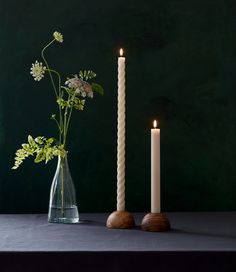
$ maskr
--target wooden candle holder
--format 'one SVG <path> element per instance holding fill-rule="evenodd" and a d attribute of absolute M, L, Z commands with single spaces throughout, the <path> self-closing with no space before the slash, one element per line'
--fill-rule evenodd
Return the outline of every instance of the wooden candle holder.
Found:
<path fill-rule="evenodd" d="M 164 213 L 149 213 L 145 215 L 142 221 L 141 226 L 142 230 L 146 231 L 157 232 L 167 231 L 170 230 L 170 225 L 169 221 L 167 217 Z"/>
<path fill-rule="evenodd" d="M 114 212 L 110 214 L 107 220 L 106 226 L 109 228 L 122 229 L 132 228 L 135 224 L 133 216 L 128 212 L 126 211 L 114 211 Z"/>

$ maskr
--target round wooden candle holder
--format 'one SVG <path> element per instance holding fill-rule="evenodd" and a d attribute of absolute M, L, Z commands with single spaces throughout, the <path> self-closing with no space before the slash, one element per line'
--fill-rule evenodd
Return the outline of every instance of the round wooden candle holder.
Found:
<path fill-rule="evenodd" d="M 107 220 L 106 226 L 109 228 L 122 229 L 132 228 L 135 224 L 133 216 L 128 212 L 126 211 L 114 211 L 114 212 L 110 214 Z"/>
<path fill-rule="evenodd" d="M 166 231 L 170 230 L 170 225 L 169 221 L 167 217 L 164 213 L 149 213 L 145 215 L 142 221 L 141 226 L 142 230 L 146 231 L 157 232 Z"/>

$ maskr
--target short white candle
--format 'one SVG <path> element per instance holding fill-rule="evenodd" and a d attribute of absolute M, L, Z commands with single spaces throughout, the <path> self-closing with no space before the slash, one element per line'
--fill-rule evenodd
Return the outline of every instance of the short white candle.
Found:
<path fill-rule="evenodd" d="M 157 126 L 157 122 L 156 119 L 153 123 L 154 128 L 152 129 L 151 130 L 151 212 L 154 213 L 160 213 L 161 209 L 161 205 L 160 200 L 161 202 L 160 195 L 160 130 Z"/>
<path fill-rule="evenodd" d="M 117 211 L 125 211 L 125 57 L 123 57 L 123 49 L 120 49 L 120 56 L 118 59 L 118 121 L 117 144 Z"/>

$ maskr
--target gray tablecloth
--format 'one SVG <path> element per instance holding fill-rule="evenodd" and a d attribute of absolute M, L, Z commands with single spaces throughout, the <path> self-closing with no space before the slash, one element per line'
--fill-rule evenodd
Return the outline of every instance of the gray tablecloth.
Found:
<path fill-rule="evenodd" d="M 82 223 L 78 224 L 51 224 L 47 222 L 47 216 L 43 214 L 33 215 L 0 215 L 0 271 L 68 271 L 75 267 L 77 271 L 186 271 L 236 271 L 236 212 L 226 212 L 224 213 L 168 213 L 172 228 L 170 232 L 156 233 L 141 231 L 139 227 L 143 214 L 135 214 L 136 227 L 132 229 L 118 230 L 105 228 L 105 224 L 108 214 L 81 214 Z"/>

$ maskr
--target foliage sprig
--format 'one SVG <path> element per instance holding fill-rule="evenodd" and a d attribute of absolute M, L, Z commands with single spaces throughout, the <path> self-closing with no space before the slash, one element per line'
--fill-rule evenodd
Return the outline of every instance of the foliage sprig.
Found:
<path fill-rule="evenodd" d="M 51 138 L 47 138 L 43 136 L 39 136 L 35 138 L 29 135 L 28 138 L 28 143 L 22 144 L 22 148 L 16 151 L 15 163 L 12 169 L 17 169 L 27 157 L 35 156 L 34 162 L 38 163 L 43 161 L 47 162 L 57 156 L 65 157 L 66 151 L 67 139 L 69 126 L 73 110 L 81 111 L 85 109 L 86 98 L 93 98 L 95 92 L 103 96 L 104 92 L 102 86 L 94 82 L 88 82 L 96 77 L 96 75 L 92 70 L 82 70 L 76 75 L 66 80 L 64 85 L 61 84 L 61 74 L 55 69 L 50 67 L 48 62 L 45 56 L 45 52 L 50 46 L 56 42 L 61 43 L 63 42 L 63 36 L 60 32 L 56 31 L 53 34 L 53 39 L 41 50 L 42 62 L 35 61 L 32 65 L 30 72 L 36 82 L 43 79 L 46 72 L 47 72 L 50 78 L 55 95 L 59 113 L 58 118 L 55 113 L 51 115 L 51 119 L 56 123 L 58 129 L 59 139 Z"/>
<path fill-rule="evenodd" d="M 37 163 L 44 161 L 46 163 L 52 159 L 57 156 L 65 157 L 65 151 L 63 145 L 57 144 L 55 139 L 51 138 L 48 138 L 48 139 L 43 136 L 39 136 L 34 139 L 30 134 L 28 137 L 28 143 L 24 143 L 22 144 L 22 148 L 17 150 L 16 152 L 15 163 L 12 169 L 17 169 L 23 162 L 27 157 L 31 156 L 35 156 L 34 162 Z"/>

